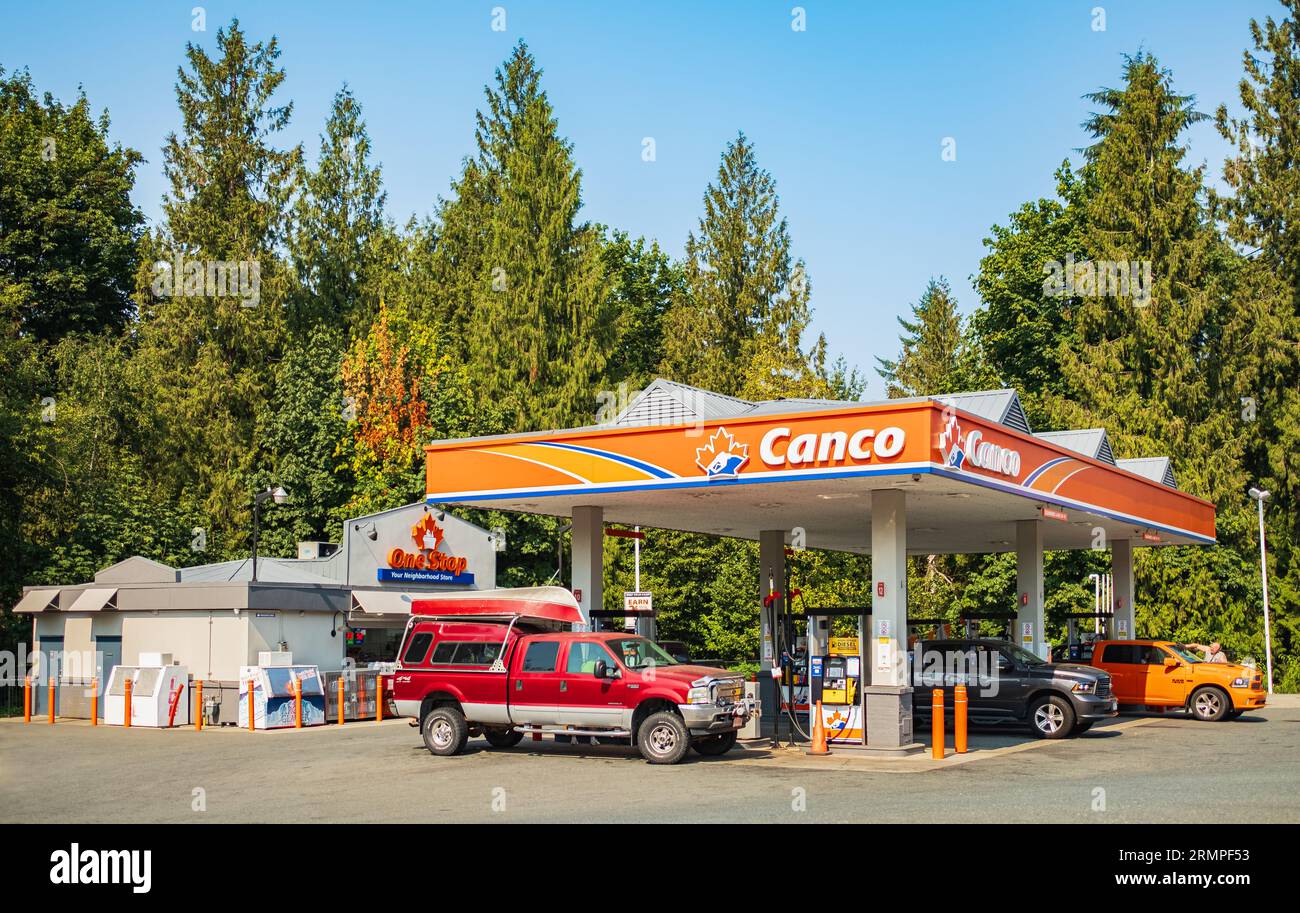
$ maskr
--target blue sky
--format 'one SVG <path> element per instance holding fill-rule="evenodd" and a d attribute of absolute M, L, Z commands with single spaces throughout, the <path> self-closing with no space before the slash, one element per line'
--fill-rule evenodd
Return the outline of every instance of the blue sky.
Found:
<path fill-rule="evenodd" d="M 236 15 L 254 39 L 279 36 L 287 77 L 282 93 L 296 105 L 286 144 L 302 141 L 312 157 L 333 94 L 345 80 L 363 105 L 395 219 L 429 214 L 472 146 L 473 115 L 492 72 L 523 36 L 544 70 L 544 84 L 584 174 L 585 217 L 652 238 L 679 256 L 726 142 L 743 129 L 755 143 L 760 162 L 776 179 L 797 254 L 807 262 L 816 313 L 814 329 L 870 375 L 869 395 L 882 395 L 874 357 L 897 354 L 897 323 L 931 276 L 947 275 L 965 313 L 978 305 L 971 285 L 989 228 L 1026 200 L 1052 193 L 1055 166 L 1087 141 L 1079 126 L 1090 110 L 1083 93 L 1119 82 L 1123 54 L 1148 49 L 1173 71 L 1176 86 L 1209 113 L 1222 101 L 1235 105 L 1249 18 L 1283 14 L 1273 0 L 1115 2 L 1059 0 L 1002 3 L 692 2 L 601 3 L 509 0 L 439 3 L 205 2 L 206 32 L 192 31 L 194 2 L 46 3 L 6 4 L 0 62 L 8 70 L 29 67 L 37 86 L 67 100 L 83 85 L 93 106 L 110 110 L 114 138 L 144 153 L 135 200 L 153 220 L 164 189 L 160 149 L 163 137 L 179 125 L 173 86 L 187 40 L 213 48 L 217 28 Z M 1226 148 L 1210 124 L 1190 132 L 1190 162 L 1205 162 L 1217 180 Z M 494 6 L 506 9 L 506 31 L 492 30 Z M 642 161 L 643 138 L 654 137 L 656 161 Z M 806 31 L 791 29 L 794 7 L 806 11 Z M 956 161 L 941 159 L 944 138 L 955 139 Z M 1099 5 L 1105 12 L 1105 31 L 1094 30 Z"/>

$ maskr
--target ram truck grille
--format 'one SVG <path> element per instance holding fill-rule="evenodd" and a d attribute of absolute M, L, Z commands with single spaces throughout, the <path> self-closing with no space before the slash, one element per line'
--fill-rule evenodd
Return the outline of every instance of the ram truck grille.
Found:
<path fill-rule="evenodd" d="M 1111 679 L 1108 677 L 1103 677 L 1098 679 L 1096 686 L 1095 693 L 1096 697 L 1107 697 L 1111 696 L 1112 690 Z"/>

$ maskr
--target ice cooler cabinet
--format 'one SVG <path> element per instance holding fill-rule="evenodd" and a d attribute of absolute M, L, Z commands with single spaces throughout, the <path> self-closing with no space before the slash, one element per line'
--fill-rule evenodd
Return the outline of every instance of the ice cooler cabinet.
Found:
<path fill-rule="evenodd" d="M 258 729 L 293 727 L 295 723 L 295 706 L 293 681 L 300 681 L 302 685 L 302 726 L 324 725 L 325 721 L 325 699 L 321 675 L 317 666 L 299 665 L 241 667 L 238 724 L 240 728 L 248 728 L 248 691 L 251 682 L 253 697 L 254 727 Z"/>

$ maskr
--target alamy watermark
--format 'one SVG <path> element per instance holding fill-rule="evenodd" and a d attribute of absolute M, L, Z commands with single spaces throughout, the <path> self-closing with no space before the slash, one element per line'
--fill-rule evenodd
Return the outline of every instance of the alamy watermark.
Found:
<path fill-rule="evenodd" d="M 1067 254 L 1065 262 L 1047 261 L 1043 267 L 1045 277 L 1042 287 L 1045 295 L 1056 297 L 1131 297 L 1135 306 L 1144 307 L 1150 303 L 1152 287 L 1152 266 L 1150 260 L 1085 260 L 1077 262 L 1073 254 Z"/>
<path fill-rule="evenodd" d="M 214 260 L 188 260 L 178 253 L 172 262 L 158 261 L 154 263 L 151 290 L 156 297 L 239 297 L 243 307 L 256 307 L 260 301 L 260 262 L 256 260 L 224 261 Z"/>

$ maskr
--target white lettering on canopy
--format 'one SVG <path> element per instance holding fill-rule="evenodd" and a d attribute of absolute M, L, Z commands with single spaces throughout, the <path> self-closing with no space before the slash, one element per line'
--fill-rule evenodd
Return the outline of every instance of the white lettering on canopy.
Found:
<path fill-rule="evenodd" d="M 856 461 L 868 461 L 874 459 L 887 459 L 897 456 L 903 449 L 905 442 L 905 430 L 895 426 L 886 427 L 878 432 L 872 428 L 861 429 L 851 434 L 843 431 L 832 431 L 819 434 L 805 433 L 793 437 L 790 427 L 781 426 L 770 429 L 763 437 L 760 444 L 760 457 L 767 466 L 799 466 L 830 462 L 842 462 L 846 457 Z"/>

